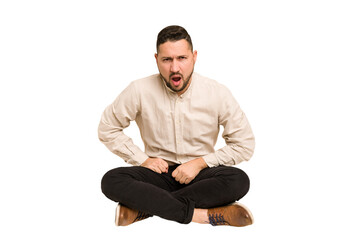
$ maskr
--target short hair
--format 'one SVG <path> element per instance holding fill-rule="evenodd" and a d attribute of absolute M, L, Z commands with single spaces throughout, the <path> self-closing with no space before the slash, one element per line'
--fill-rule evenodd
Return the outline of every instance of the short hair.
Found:
<path fill-rule="evenodd" d="M 171 26 L 166 27 L 159 32 L 157 39 L 156 46 L 156 50 L 159 51 L 159 46 L 164 43 L 168 41 L 178 41 L 184 39 L 188 42 L 190 47 L 191 51 L 193 51 L 193 47 L 190 35 L 188 33 L 183 27 L 175 25 L 171 25 Z"/>

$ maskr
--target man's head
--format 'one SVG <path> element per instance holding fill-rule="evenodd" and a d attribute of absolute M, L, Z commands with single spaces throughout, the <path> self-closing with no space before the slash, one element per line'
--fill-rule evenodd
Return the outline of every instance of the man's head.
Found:
<path fill-rule="evenodd" d="M 185 29 L 179 26 L 168 26 L 159 32 L 157 40 L 157 52 L 155 56 L 159 71 L 162 78 L 168 87 L 179 94 L 181 94 L 185 92 L 190 84 L 195 62 L 196 62 L 197 52 L 193 50 L 192 42 L 190 36 Z"/>
<path fill-rule="evenodd" d="M 171 25 L 173 26 L 169 26 L 160 31 L 157 38 L 156 47 L 158 53 L 159 51 L 159 46 L 164 43 L 168 41 L 174 42 L 177 41 L 184 39 L 187 41 L 191 50 L 192 51 L 193 51 L 193 47 L 191 38 L 187 31 L 182 27 L 181 26 Z"/>

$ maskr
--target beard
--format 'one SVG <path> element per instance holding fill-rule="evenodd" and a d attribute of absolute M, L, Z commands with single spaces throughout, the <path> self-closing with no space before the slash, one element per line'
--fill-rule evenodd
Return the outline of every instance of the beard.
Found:
<path fill-rule="evenodd" d="M 194 69 L 193 69 L 189 76 L 185 79 L 183 75 L 180 73 L 171 73 L 168 79 L 166 79 L 160 72 L 160 75 L 162 79 L 165 83 L 167 87 L 171 89 L 172 91 L 176 92 L 180 92 L 182 91 L 189 85 Z M 177 75 L 181 76 L 181 77 L 183 81 L 183 86 L 179 89 L 174 88 L 171 84 L 170 81 L 172 80 L 170 80 L 173 75 Z"/>

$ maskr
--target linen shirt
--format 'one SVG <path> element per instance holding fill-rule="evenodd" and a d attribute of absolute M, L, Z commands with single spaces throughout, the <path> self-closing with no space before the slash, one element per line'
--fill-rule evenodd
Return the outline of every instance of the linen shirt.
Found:
<path fill-rule="evenodd" d="M 255 144 L 252 130 L 244 113 L 231 93 L 224 85 L 193 72 L 191 83 L 187 90 L 180 96 L 167 87 L 158 73 L 154 75 L 131 82 L 127 88 L 123 90 L 113 103 L 106 108 L 101 118 L 98 130 L 99 139 L 111 151 L 122 158 L 128 163 L 134 165 L 141 165 L 148 157 L 156 157 L 164 159 L 170 164 L 181 164 L 202 156 L 209 168 L 221 165 L 234 165 L 250 159 L 253 153 Z M 134 144 L 131 138 L 124 134 L 123 130 L 134 120 L 137 124 L 145 147 L 144 152 Z M 222 136 L 227 145 L 215 151 L 215 147 L 221 124 L 224 129 Z"/>

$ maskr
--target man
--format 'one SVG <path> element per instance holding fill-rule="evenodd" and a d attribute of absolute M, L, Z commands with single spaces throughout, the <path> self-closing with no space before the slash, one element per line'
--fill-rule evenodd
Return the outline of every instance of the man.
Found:
<path fill-rule="evenodd" d="M 246 226 L 252 224 L 253 220 L 251 213 L 247 208 L 234 202 L 245 196 L 249 188 L 249 178 L 241 169 L 231 166 L 250 159 L 254 149 L 254 136 L 245 115 L 227 88 L 216 82 L 193 72 L 197 54 L 193 49 L 191 38 L 185 29 L 179 26 L 168 26 L 158 33 L 156 58 L 155 59 L 160 73 L 132 82 L 103 113 L 99 126 L 99 138 L 107 148 L 133 166 L 116 168 L 106 173 L 102 180 L 102 191 L 110 199 L 119 203 L 116 212 L 116 225 L 125 226 L 153 215 L 182 223 L 196 222 L 217 225 Z M 141 151 L 123 131 L 134 119 L 137 123 L 146 151 Z M 226 142 L 226 146 L 216 151 L 214 149 L 221 124 L 224 128 L 223 137 Z"/>

